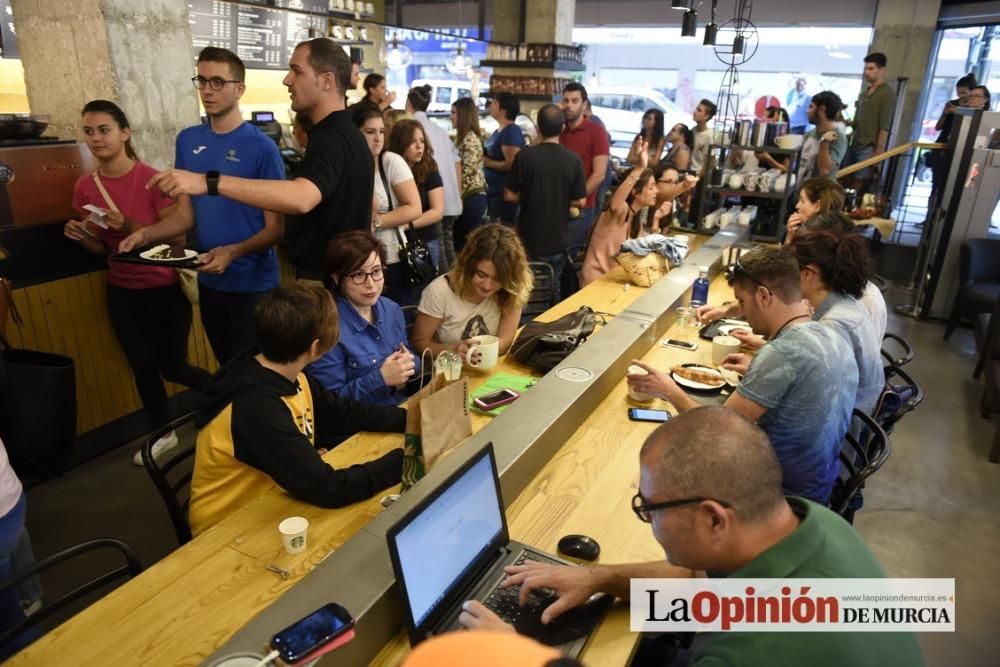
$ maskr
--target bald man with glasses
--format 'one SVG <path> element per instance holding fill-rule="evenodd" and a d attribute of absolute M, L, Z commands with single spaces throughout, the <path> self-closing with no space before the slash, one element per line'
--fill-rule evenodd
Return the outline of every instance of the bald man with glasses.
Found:
<path fill-rule="evenodd" d="M 520 600 L 524 604 L 532 590 L 549 589 L 558 597 L 541 615 L 545 624 L 602 591 L 627 600 L 632 579 L 677 577 L 679 566 L 717 578 L 885 578 L 882 568 L 853 527 L 828 509 L 803 498 L 785 496 L 782 490 L 782 469 L 764 431 L 735 412 L 721 407 L 704 407 L 684 413 L 658 428 L 645 442 L 639 456 L 640 469 L 639 488 L 632 505 L 638 519 L 649 524 L 666 557 L 662 562 L 572 567 L 532 564 L 509 567 L 502 587 L 520 585 Z M 690 665 L 921 665 L 922 659 L 914 633 L 729 632 L 697 635 L 691 647 Z M 459 620 L 465 627 L 495 631 L 514 631 L 482 604 L 470 600 Z"/>

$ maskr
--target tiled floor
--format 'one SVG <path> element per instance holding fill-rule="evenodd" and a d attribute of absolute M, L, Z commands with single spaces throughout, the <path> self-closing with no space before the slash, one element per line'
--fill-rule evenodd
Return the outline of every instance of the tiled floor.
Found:
<path fill-rule="evenodd" d="M 957 578 L 958 632 L 954 634 L 924 634 L 921 638 L 927 665 L 1000 665 L 1000 647 L 995 626 L 1000 613 L 1000 568 L 997 563 L 1000 546 L 1000 466 L 989 463 L 986 456 L 998 421 L 982 420 L 977 410 L 982 385 L 971 378 L 973 352 L 970 332 L 959 329 L 948 344 L 940 340 L 944 326 L 890 316 L 889 329 L 910 339 L 917 351 L 909 370 L 926 392 L 924 404 L 900 423 L 892 439 L 894 448 L 891 458 L 866 489 L 866 506 L 857 516 L 856 525 L 891 576 Z M 29 524 L 37 556 L 44 555 L 81 540 L 108 535 L 120 537 L 133 545 L 147 567 L 177 546 L 160 500 L 143 470 L 131 465 L 132 448 L 123 448 L 74 470 L 63 477 L 32 489 L 29 494 Z M 65 577 L 47 577 L 46 586 L 53 591 L 65 585 Z"/>

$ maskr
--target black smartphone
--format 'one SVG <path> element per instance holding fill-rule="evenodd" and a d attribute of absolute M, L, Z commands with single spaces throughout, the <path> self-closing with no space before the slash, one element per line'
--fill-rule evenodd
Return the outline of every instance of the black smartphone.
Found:
<path fill-rule="evenodd" d="M 697 343 L 690 342 L 673 339 L 666 339 L 660 343 L 664 346 L 674 347 L 691 351 L 696 350 L 698 347 Z"/>
<path fill-rule="evenodd" d="M 308 656 L 326 644 L 353 628 L 355 621 L 348 611 L 339 604 L 330 603 L 276 634 L 271 640 L 271 647 L 279 652 L 282 660 L 287 663 L 294 663 Z"/>
<path fill-rule="evenodd" d="M 480 409 L 484 411 L 488 411 L 500 406 L 508 404 L 519 398 L 520 394 L 512 389 L 503 389 L 484 395 L 474 399 L 474 404 Z"/>
<path fill-rule="evenodd" d="M 659 423 L 668 421 L 671 417 L 667 411 L 663 410 L 656 410 L 636 408 L 628 408 L 628 416 L 631 421 L 638 421 Z"/>

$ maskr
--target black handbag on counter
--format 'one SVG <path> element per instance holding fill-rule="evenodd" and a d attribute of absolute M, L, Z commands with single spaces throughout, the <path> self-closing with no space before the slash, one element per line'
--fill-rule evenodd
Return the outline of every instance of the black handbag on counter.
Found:
<path fill-rule="evenodd" d="M 0 432 L 12 466 L 22 478 L 32 475 L 50 477 L 61 475 L 71 460 L 75 439 L 77 406 L 75 388 L 75 372 L 73 360 L 67 356 L 12 347 L 4 336 L 0 335 L 0 343 L 4 348 L 0 356 Z"/>
<path fill-rule="evenodd" d="M 397 226 L 394 231 L 399 244 L 399 252 L 400 258 L 404 265 L 406 278 L 408 285 L 414 287 L 421 287 L 425 286 L 438 276 L 438 270 L 426 245 L 418 238 L 403 234 Z M 378 160 L 379 174 L 383 184 L 390 212 L 393 208 L 392 201 L 392 193 L 384 171 L 381 155 Z"/>
<path fill-rule="evenodd" d="M 545 372 L 551 370 L 570 354 L 594 332 L 597 319 L 595 312 L 589 306 L 581 306 L 577 311 L 566 315 L 552 322 L 547 323 L 532 321 L 525 325 L 520 334 L 511 346 L 509 354 L 518 362 L 535 370 Z"/>

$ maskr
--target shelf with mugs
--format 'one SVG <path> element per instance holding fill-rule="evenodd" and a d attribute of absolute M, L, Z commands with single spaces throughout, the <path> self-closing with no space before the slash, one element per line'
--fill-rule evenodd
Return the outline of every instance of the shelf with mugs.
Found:
<path fill-rule="evenodd" d="M 329 17 L 346 18 L 357 20 L 369 19 L 374 20 L 376 13 L 374 3 L 350 0 L 333 0 L 328 3 L 328 13 Z"/>
<path fill-rule="evenodd" d="M 500 93 L 508 93 L 513 95 L 521 101 L 557 102 L 561 97 L 554 94 L 529 94 L 521 93 L 511 90 L 490 90 L 480 92 L 480 97 L 487 98 L 491 98 Z"/>
<path fill-rule="evenodd" d="M 711 148 L 718 148 L 726 150 L 737 150 L 748 151 L 780 155 L 795 155 L 799 153 L 801 148 L 787 149 L 776 146 L 761 145 L 763 146 L 730 144 L 713 144 Z"/>
<path fill-rule="evenodd" d="M 729 186 L 718 185 L 720 186 L 709 185 L 705 187 L 707 191 L 718 193 L 724 196 L 736 196 L 753 198 L 776 199 L 782 199 L 788 196 L 789 193 L 785 191 L 766 191 L 739 189 L 735 189 Z"/>
<path fill-rule="evenodd" d="M 562 71 L 572 71 L 577 72 L 586 70 L 586 66 L 579 63 L 568 61 L 529 61 L 488 59 L 479 61 L 480 67 L 526 69 L 530 68 L 541 69 L 552 69 Z"/>

